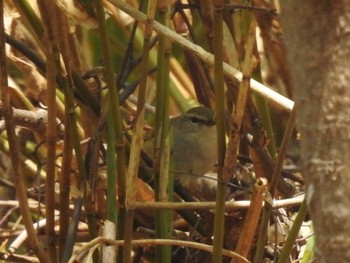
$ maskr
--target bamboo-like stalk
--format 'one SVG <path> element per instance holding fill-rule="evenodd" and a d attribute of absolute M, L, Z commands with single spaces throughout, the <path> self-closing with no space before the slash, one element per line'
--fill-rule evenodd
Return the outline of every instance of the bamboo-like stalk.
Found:
<path fill-rule="evenodd" d="M 70 217 L 69 213 L 70 191 L 70 181 L 71 171 L 73 152 L 73 144 L 72 139 L 70 133 L 69 116 L 68 107 L 65 107 L 64 125 L 65 129 L 64 134 L 64 141 L 62 161 L 62 166 L 59 178 L 60 187 L 59 202 L 60 219 L 59 224 L 59 261 L 62 262 L 63 256 L 65 252 L 64 249 L 66 245 L 66 241 L 69 225 L 69 221 L 66 219 Z M 57 9 L 57 25 L 60 37 L 59 39 L 60 43 L 60 48 L 67 73 L 68 83 L 72 83 L 71 66 L 68 57 L 69 59 L 72 50 L 68 48 L 67 39 L 68 41 L 67 24 L 65 18 L 61 12 Z"/>
<path fill-rule="evenodd" d="M 119 96 L 117 90 L 113 67 L 112 59 L 105 20 L 105 15 L 102 0 L 95 1 L 98 25 L 101 38 L 102 48 L 105 65 L 105 75 L 108 91 L 107 116 L 107 179 L 108 183 L 107 192 L 107 216 L 109 221 L 116 223 L 117 236 L 123 238 L 124 236 L 124 224 L 123 211 L 119 210 L 121 213 L 119 218 L 117 212 L 116 193 L 117 179 L 118 177 L 119 196 L 118 200 L 120 205 L 124 206 L 125 202 L 126 181 L 125 176 L 125 150 L 122 127 L 122 121 L 119 102 Z M 119 260 L 121 256 L 121 251 L 119 251 Z M 115 153 L 117 157 L 117 164 L 116 161 Z"/>
<path fill-rule="evenodd" d="M 46 34 L 45 43 L 46 65 L 47 95 L 48 117 L 46 138 L 47 142 L 47 152 L 46 175 L 46 189 L 45 193 L 46 205 L 46 235 L 48 250 L 48 255 L 52 262 L 57 262 L 57 254 L 55 242 L 55 229 L 54 231 L 55 223 L 55 199 L 54 201 L 55 195 L 56 163 L 56 134 L 57 136 L 56 127 L 56 76 L 57 68 L 60 68 L 60 55 L 58 47 L 58 36 L 56 19 L 51 19 L 56 17 L 55 5 L 56 4 L 48 0 L 38 2 L 39 9 L 43 20 Z"/>
<path fill-rule="evenodd" d="M 96 1 L 96 11 L 97 19 L 99 26 L 99 30 L 101 38 L 104 62 L 105 66 L 104 74 L 106 79 L 109 95 L 105 94 L 107 105 L 103 112 L 107 114 L 107 178 L 108 182 L 107 197 L 107 217 L 110 222 L 117 224 L 117 217 L 116 188 L 117 182 L 116 173 L 117 175 L 115 160 L 116 162 L 115 152 L 115 148 L 116 138 L 115 139 L 116 131 L 116 120 L 113 116 L 116 108 L 115 100 L 113 97 L 116 93 L 116 84 L 114 78 L 114 72 L 112 62 L 110 58 L 110 49 L 105 22 L 105 16 L 104 12 L 103 7 L 100 1 Z"/>
<path fill-rule="evenodd" d="M 74 75 L 80 68 L 80 63 L 76 48 L 74 44 L 74 39 L 72 39 L 72 35 L 68 32 L 69 26 L 67 18 L 62 11 L 60 14 L 60 34 L 61 38 L 60 44 L 67 72 L 68 84 L 73 88 L 72 84 L 74 83 Z M 85 123 L 81 125 L 84 127 L 84 133 L 85 137 L 90 136 L 91 140 L 89 141 L 88 148 L 85 155 L 86 173 L 87 179 L 90 181 L 87 183 L 91 183 L 98 170 L 99 154 L 99 150 L 102 138 L 101 134 L 98 132 L 91 136 L 91 128 Z M 98 235 L 96 226 L 97 222 L 95 215 L 95 209 L 93 201 L 94 189 L 93 190 L 94 185 L 89 184 L 88 190 L 85 192 L 84 201 L 84 206 L 87 217 L 87 221 L 89 230 L 90 238 L 94 238 Z M 81 107 L 81 111 L 82 119 L 90 117 L 90 124 L 94 122 L 94 115 L 88 114 L 90 110 L 83 107 Z M 94 259 L 97 263 L 97 253 Z M 100 126 L 96 125 L 96 130 Z"/>
<path fill-rule="evenodd" d="M 22 168 L 22 163 L 19 156 L 18 144 L 16 139 L 15 128 L 12 117 L 12 108 L 10 102 L 10 98 L 9 89 L 7 81 L 7 71 L 6 64 L 4 26 L 3 0 L 0 0 L 0 65 L 1 63 L 0 72 L 0 93 L 2 105 L 2 112 L 4 117 L 10 150 L 10 155 L 16 188 L 16 192 L 19 202 L 19 207 L 28 236 L 28 242 L 29 246 L 37 256 L 41 262 L 51 262 L 50 259 L 40 246 L 33 227 L 33 223 L 28 203 L 28 198 L 26 192 L 25 181 Z"/>
<path fill-rule="evenodd" d="M 260 217 L 261 209 L 262 211 L 263 200 L 265 196 L 265 192 L 267 188 L 267 180 L 262 179 L 258 178 L 257 182 L 255 183 L 252 195 L 251 204 L 248 209 L 245 222 L 242 229 L 235 251 L 237 253 L 244 257 L 247 257 L 252 245 L 253 238 L 255 234 L 256 230 Z M 237 260 L 238 263 L 243 261 Z M 234 263 L 233 258 L 231 263 Z"/>
<path fill-rule="evenodd" d="M 66 237 L 68 230 L 68 222 L 67 218 L 69 218 L 69 209 L 70 187 L 70 179 L 72 159 L 73 154 L 72 153 L 73 147 L 72 143 L 72 139 L 70 135 L 70 130 L 68 118 L 69 113 L 67 107 L 66 112 L 65 125 L 64 144 L 62 160 L 62 166 L 59 178 L 60 187 L 60 191 L 59 206 L 60 215 L 59 226 L 60 224 L 59 233 L 59 258 L 60 262 L 61 262 L 66 242 Z"/>
<path fill-rule="evenodd" d="M 222 262 L 223 237 L 224 235 L 224 204 L 226 196 L 227 186 L 225 183 L 223 170 L 224 166 L 226 146 L 225 137 L 225 109 L 224 86 L 223 63 L 223 9 L 223 0 L 213 0 L 214 10 L 214 73 L 215 71 L 214 82 L 216 101 L 216 118 L 217 136 L 218 140 L 217 144 L 218 158 L 218 166 L 217 170 L 219 183 L 217 184 L 215 217 L 214 224 L 213 257 L 213 262 Z"/>
<path fill-rule="evenodd" d="M 291 138 L 295 126 L 296 118 L 296 108 L 294 107 L 289 117 L 279 154 L 278 154 L 273 173 L 272 177 L 269 191 L 273 200 L 275 195 L 278 182 L 280 180 L 281 172 L 283 167 L 283 163 L 289 142 Z M 257 263 L 261 262 L 263 258 L 263 254 L 265 245 L 267 238 L 267 229 L 270 217 L 272 210 L 272 206 L 270 202 L 266 202 L 264 206 L 263 214 L 259 232 L 257 244 L 257 248 L 255 253 L 254 262 Z"/>
<path fill-rule="evenodd" d="M 156 7 L 156 0 L 148 1 L 147 15 L 149 22 L 146 24 L 145 31 L 141 65 L 140 66 L 140 82 L 138 94 L 137 109 L 135 120 L 135 126 L 134 126 L 130 149 L 130 156 L 127 180 L 126 189 L 126 216 L 128 216 L 125 221 L 129 223 L 125 229 L 124 240 L 124 249 L 123 262 L 127 263 L 131 261 L 131 253 L 132 245 L 131 245 L 133 229 L 133 212 L 136 200 L 135 183 L 137 179 L 139 169 L 141 149 L 143 144 L 144 130 L 143 131 L 145 108 L 145 97 L 148 74 L 148 68 L 150 47 L 150 43 L 153 31 L 152 28 L 152 22 L 154 18 Z"/>
<path fill-rule="evenodd" d="M 64 250 L 67 239 L 68 227 L 68 223 L 67 221 L 69 210 L 70 169 L 72 161 L 72 142 L 69 134 L 70 126 L 68 121 L 69 117 L 68 107 L 66 107 L 66 112 L 65 125 L 66 131 L 65 135 L 64 154 L 62 164 L 62 171 L 60 179 L 61 184 L 60 188 L 60 255 L 62 259 L 65 252 Z M 71 87 L 69 89 L 74 90 L 72 85 L 73 81 L 73 67 L 80 68 L 79 58 L 77 57 L 76 48 L 72 43 L 71 35 L 68 32 L 69 25 L 67 19 L 64 14 L 60 9 L 57 9 L 57 27 L 59 31 L 59 42 L 60 48 L 67 73 L 68 82 L 64 82 Z M 89 190 L 84 193 L 84 206 L 87 216 L 87 221 L 89 230 L 90 238 L 94 238 L 97 236 L 96 219 L 94 215 L 93 198 L 92 199 L 93 191 Z M 90 161 L 85 171 L 90 173 L 92 169 L 96 175 L 98 159 L 98 151 L 87 153 L 85 163 L 88 157 Z M 99 138 L 90 140 L 93 141 L 97 144 L 99 143 Z M 96 260 L 97 254 L 94 254 Z M 89 177 L 87 173 L 87 178 Z"/>
<path fill-rule="evenodd" d="M 263 259 L 265 244 L 266 246 L 267 236 L 267 229 L 269 222 L 269 215 L 271 214 L 272 210 L 271 206 L 268 203 L 270 202 L 265 202 L 259 231 L 257 241 L 257 248 L 255 252 L 254 259 L 253 263 L 259 263 Z"/>
<path fill-rule="evenodd" d="M 155 150 L 155 159 L 154 163 L 155 175 L 155 182 L 156 186 L 155 193 L 156 201 L 164 202 L 165 201 L 171 201 L 173 193 L 173 175 L 169 171 L 170 146 L 169 129 L 170 124 L 169 121 L 169 77 L 171 46 L 170 41 L 164 36 L 160 35 L 158 43 L 157 74 L 156 107 L 156 117 Z M 172 211 L 166 210 L 158 210 L 156 214 L 156 234 L 158 238 L 171 238 L 172 234 Z M 170 25 L 170 1 L 165 0 L 163 1 L 158 1 L 157 6 L 159 14 L 159 19 L 160 23 L 167 27 Z M 171 262 L 171 246 L 157 246 L 156 251 L 156 258 L 157 262 Z"/>
<path fill-rule="evenodd" d="M 75 240 L 76 234 L 76 230 L 78 223 L 81 210 L 83 204 L 83 200 L 85 195 L 88 190 L 87 185 L 87 177 L 86 170 L 84 162 L 83 154 L 80 143 L 80 138 L 78 129 L 78 125 L 76 115 L 74 108 L 73 85 L 72 79 L 70 78 L 68 79 L 62 79 L 62 85 L 64 89 L 65 99 L 65 104 L 66 110 L 68 114 L 68 124 L 69 132 L 72 141 L 75 154 L 75 157 L 78 169 L 78 174 L 77 183 L 79 191 L 79 195 L 74 205 L 74 210 L 71 221 L 68 228 L 66 239 L 66 243 L 64 248 L 64 252 L 62 256 L 61 262 L 67 262 L 71 255 L 73 248 Z M 90 235 L 94 235 L 91 233 L 96 226 L 91 223 L 92 222 L 88 222 L 89 226 Z M 87 220 L 89 221 L 89 215 Z"/>
<path fill-rule="evenodd" d="M 55 193 L 56 163 L 56 134 L 56 109 L 55 102 L 56 98 L 55 93 L 55 65 L 53 59 L 49 59 L 56 57 L 52 52 L 48 52 L 47 67 L 47 95 L 48 115 L 47 134 L 46 138 L 47 142 L 47 150 L 46 173 L 46 189 L 45 193 L 46 205 L 46 217 L 47 221 L 46 228 L 46 235 L 48 248 L 48 252 L 50 259 L 51 257 L 52 262 L 56 262 L 57 255 L 56 251 L 55 240 L 55 229 L 54 231 L 55 223 L 54 219 L 55 201 L 54 199 Z"/>
<path fill-rule="evenodd" d="M 77 182 L 79 191 L 79 195 L 75 202 L 74 206 L 74 210 L 71 221 L 68 228 L 65 247 L 64 248 L 64 252 L 62 256 L 61 262 L 67 262 L 71 256 L 72 253 L 76 235 L 76 230 L 78 223 L 81 210 L 83 204 L 83 200 L 87 190 L 87 175 L 82 151 L 80 142 L 80 138 L 75 108 L 74 101 L 73 88 L 74 70 L 71 76 L 67 79 L 62 79 L 61 84 L 64 90 L 65 101 L 65 105 L 66 111 L 68 115 L 68 123 L 69 131 L 73 145 L 75 156 L 76 161 L 78 169 L 78 175 Z M 89 224 L 89 231 L 93 231 L 96 225 Z"/>
<path fill-rule="evenodd" d="M 101 262 L 105 263 L 112 262 L 116 262 L 116 257 L 115 248 L 110 246 L 103 246 L 102 249 L 102 255 Z M 114 222 L 109 222 L 111 221 L 107 220 L 104 223 L 104 225 L 102 235 L 104 238 L 115 239 L 115 228 L 116 226 Z"/>
<path fill-rule="evenodd" d="M 241 83 L 239 88 L 237 100 L 235 104 L 235 109 L 232 118 L 232 127 L 230 131 L 229 137 L 229 141 L 226 154 L 225 163 L 223 174 L 223 179 L 226 183 L 229 180 L 234 172 L 234 169 L 236 162 L 239 149 L 241 133 L 241 128 L 244 114 L 246 110 L 246 106 L 247 100 L 249 93 L 250 82 L 250 78 L 252 71 L 252 58 L 255 41 L 256 22 L 254 18 L 250 22 L 249 30 L 248 31 L 246 45 L 245 56 L 243 64 L 243 79 Z M 244 256 L 246 256 L 248 252 L 246 247 L 248 243 L 243 243 L 246 242 L 251 243 L 252 235 L 247 237 L 244 242 L 240 237 L 239 243 L 237 246 L 237 252 Z M 255 229 L 257 223 L 252 218 L 247 216 L 244 231 L 248 232 L 248 223 L 251 229 Z M 260 214 L 260 210 L 258 209 L 253 212 Z M 250 213 L 249 215 L 253 214 L 252 209 L 249 209 Z"/>

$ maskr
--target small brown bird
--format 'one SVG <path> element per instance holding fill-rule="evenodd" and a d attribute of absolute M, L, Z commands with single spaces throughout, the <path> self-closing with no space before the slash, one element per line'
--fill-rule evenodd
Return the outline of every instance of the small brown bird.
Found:
<path fill-rule="evenodd" d="M 217 135 L 215 123 L 215 113 L 209 108 L 200 106 L 190 109 L 185 113 L 170 120 L 173 136 L 172 156 L 174 164 L 173 171 L 175 180 L 179 181 L 184 187 L 188 188 L 202 176 L 214 168 L 217 161 L 217 151 L 216 147 L 217 141 Z M 144 147 L 145 152 L 151 156 L 153 156 L 154 139 L 151 139 L 145 142 Z"/>

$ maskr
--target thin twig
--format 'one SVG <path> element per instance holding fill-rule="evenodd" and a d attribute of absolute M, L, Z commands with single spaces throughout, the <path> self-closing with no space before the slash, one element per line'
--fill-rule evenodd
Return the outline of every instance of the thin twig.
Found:
<path fill-rule="evenodd" d="M 214 209 L 217 203 L 213 202 L 182 202 L 184 203 L 176 202 L 135 202 L 134 208 L 142 208 L 165 209 L 185 210 L 210 209 Z M 303 194 L 292 198 L 280 200 L 273 200 L 272 205 L 273 208 L 276 208 L 290 206 L 296 206 L 301 204 L 305 195 Z M 251 201 L 245 200 L 247 201 L 229 201 L 225 202 L 225 210 L 229 210 L 246 209 L 251 205 Z"/>
<path fill-rule="evenodd" d="M 212 252 L 212 246 L 195 242 L 178 240 L 168 239 L 142 239 L 140 240 L 133 240 L 132 243 L 133 246 L 144 246 L 167 245 L 171 245 L 183 247 L 187 247 L 191 248 L 198 249 L 209 252 Z M 84 244 L 79 250 L 75 251 L 74 256 L 68 261 L 71 263 L 76 262 L 76 260 L 80 254 L 93 248 L 97 245 L 118 246 L 124 246 L 124 240 L 118 240 L 108 239 L 101 237 L 99 237 L 93 240 L 88 243 Z M 243 262 L 251 262 L 238 254 L 229 250 L 223 249 L 222 252 L 223 255 L 233 258 L 239 258 L 243 260 Z"/>

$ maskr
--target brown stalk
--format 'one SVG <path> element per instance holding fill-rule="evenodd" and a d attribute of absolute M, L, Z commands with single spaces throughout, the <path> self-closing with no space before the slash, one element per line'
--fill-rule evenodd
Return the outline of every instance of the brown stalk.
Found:
<path fill-rule="evenodd" d="M 243 228 L 240 234 L 240 237 L 237 245 L 235 251 L 237 253 L 246 258 L 251 248 L 253 239 L 255 234 L 258 223 L 260 219 L 260 215 L 262 208 L 265 193 L 267 189 L 267 180 L 264 178 L 258 178 L 254 186 L 251 201 L 251 205 L 249 206 L 247 214 Z M 244 262 L 239 259 L 238 258 L 236 262 Z M 233 263 L 233 259 L 231 262 Z"/>
<path fill-rule="evenodd" d="M 46 170 L 47 174 L 46 179 L 46 217 L 47 221 L 46 230 L 46 234 L 48 249 L 48 254 L 53 263 L 57 261 L 57 253 L 55 243 L 55 229 L 54 231 L 55 223 L 54 217 L 55 207 L 55 202 L 54 198 L 55 194 L 56 160 L 56 143 L 57 139 L 56 122 L 56 72 L 60 65 L 59 57 L 57 24 L 55 24 L 56 18 L 55 2 L 48 0 L 38 2 L 39 9 L 43 20 L 45 32 L 44 37 L 46 61 L 47 98 L 48 115 L 47 134 L 46 138 L 47 140 L 47 159 Z"/>
<path fill-rule="evenodd" d="M 59 249 L 60 261 L 62 260 L 66 243 L 66 239 L 69 227 L 69 220 L 67 220 L 70 216 L 69 206 L 70 196 L 70 178 L 73 154 L 72 150 L 73 148 L 72 137 L 70 133 L 69 116 L 69 108 L 65 106 L 65 112 L 64 125 L 65 129 L 64 138 L 64 144 L 62 162 L 62 166 L 59 178 L 60 188 L 60 194 L 59 196 L 60 200 L 59 205 L 60 217 L 59 226 L 60 224 L 59 233 Z M 68 78 L 72 78 L 71 77 L 70 63 L 67 61 L 67 57 L 71 58 L 70 54 L 72 50 L 68 45 L 68 36 L 67 29 L 68 25 L 66 20 L 61 11 L 57 9 L 57 23 L 59 32 L 57 33 L 61 36 L 59 39 L 60 47 L 67 72 Z"/>

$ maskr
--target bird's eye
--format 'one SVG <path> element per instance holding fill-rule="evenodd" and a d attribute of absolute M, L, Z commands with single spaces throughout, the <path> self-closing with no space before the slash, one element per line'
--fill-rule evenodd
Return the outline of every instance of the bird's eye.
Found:
<path fill-rule="evenodd" d="M 193 115 L 190 119 L 192 123 L 197 123 L 199 121 L 197 117 L 194 116 Z"/>

